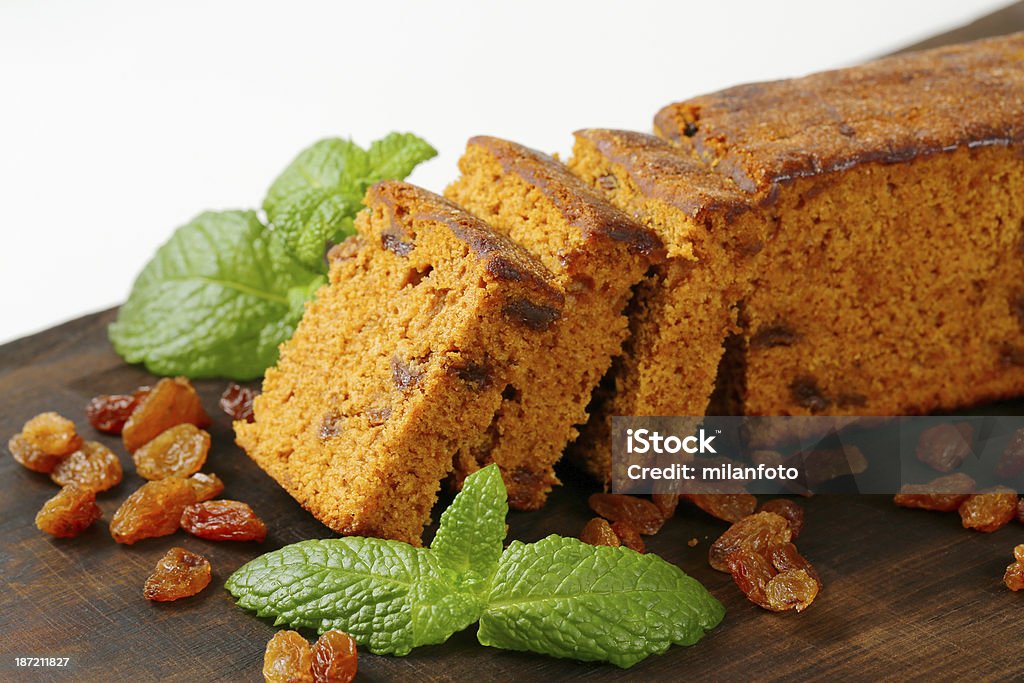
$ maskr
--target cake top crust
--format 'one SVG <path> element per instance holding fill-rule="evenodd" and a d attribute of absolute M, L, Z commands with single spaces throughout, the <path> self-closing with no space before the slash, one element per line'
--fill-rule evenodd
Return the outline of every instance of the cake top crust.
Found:
<path fill-rule="evenodd" d="M 621 212 L 592 188 L 574 175 L 561 163 L 547 154 L 504 139 L 487 136 L 474 136 L 466 144 L 486 149 L 501 165 L 505 172 L 517 175 L 527 183 L 539 189 L 554 205 L 570 225 L 578 229 L 586 240 L 602 237 L 627 244 L 630 252 L 649 256 L 655 260 L 661 260 L 664 247 L 659 237 L 651 230 Z"/>
<path fill-rule="evenodd" d="M 606 129 L 585 129 L 574 132 L 577 141 L 584 141 L 594 146 L 600 154 L 616 165 L 621 166 L 644 195 L 666 202 L 691 217 L 698 220 L 712 214 L 735 215 L 751 208 L 751 198 L 729 178 L 708 172 L 707 167 L 698 160 L 683 153 L 670 143 L 651 135 L 629 131 Z"/>
<path fill-rule="evenodd" d="M 698 156 L 747 192 L 763 192 L 792 179 L 844 170 L 865 162 L 896 163 L 957 148 L 1015 144 L 1024 139 L 1024 32 L 1002 37 L 890 57 L 856 67 L 814 74 L 802 78 L 742 85 L 666 106 L 655 117 L 655 131 L 677 144 L 691 148 Z"/>
<path fill-rule="evenodd" d="M 412 184 L 396 181 L 382 181 L 368 189 L 364 202 L 367 207 L 382 206 L 390 222 L 379 237 L 382 247 L 400 256 L 408 256 L 416 246 L 416 230 L 427 224 L 443 226 L 458 240 L 468 245 L 470 254 L 478 258 L 488 274 L 496 280 L 521 283 L 533 292 L 547 305 L 560 308 L 564 298 L 558 289 L 553 276 L 541 263 L 522 247 L 447 199 Z"/>

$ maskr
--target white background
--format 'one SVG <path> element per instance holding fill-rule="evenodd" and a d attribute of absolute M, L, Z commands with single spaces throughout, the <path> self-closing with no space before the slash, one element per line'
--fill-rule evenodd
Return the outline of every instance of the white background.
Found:
<path fill-rule="evenodd" d="M 174 228 L 204 209 L 256 207 L 274 176 L 305 146 L 324 136 L 350 136 L 362 145 L 392 130 L 414 131 L 438 147 L 440 154 L 410 179 L 438 191 L 452 179 L 466 138 L 478 132 L 504 136 L 550 152 L 568 152 L 573 129 L 600 126 L 648 130 L 655 110 L 668 102 L 746 81 L 784 77 L 858 62 L 974 19 L 1006 4 L 1005 0 L 892 0 L 757 2 L 568 2 L 561 0 L 497 2 L 107 2 L 0 1 L 0 343 L 124 300 L 138 271 Z"/>

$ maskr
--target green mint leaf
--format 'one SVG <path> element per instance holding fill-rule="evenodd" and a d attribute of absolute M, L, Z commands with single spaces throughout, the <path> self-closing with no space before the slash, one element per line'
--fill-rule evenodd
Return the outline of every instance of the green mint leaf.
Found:
<path fill-rule="evenodd" d="M 640 554 L 625 548 L 587 545 L 575 539 L 551 536 L 529 545 L 514 541 L 502 555 L 479 626 L 478 640 L 484 645 L 584 660 L 608 661 L 626 669 L 653 653 L 662 653 L 672 644 L 689 645 L 697 642 L 706 631 L 716 626 L 724 616 L 724 608 L 703 586 L 673 565 L 656 556 Z"/>
<path fill-rule="evenodd" d="M 432 146 L 422 139 L 411 133 L 397 133 L 393 132 L 383 138 L 372 143 L 368 150 L 368 163 L 370 170 L 367 179 L 367 187 L 376 182 L 387 179 L 403 179 L 409 175 L 417 165 L 436 156 L 437 152 Z"/>
<path fill-rule="evenodd" d="M 353 142 L 337 138 L 324 139 L 301 152 L 271 185 L 263 204 L 268 219 L 293 255 L 306 266 L 322 272 L 326 270 L 324 255 L 327 244 L 339 242 L 354 232 L 353 219 L 361 207 L 361 200 L 367 188 L 374 183 L 386 179 L 404 179 L 416 165 L 435 156 L 437 152 L 426 142 L 412 134 L 392 133 L 364 150 Z"/>
<path fill-rule="evenodd" d="M 325 270 L 324 254 L 327 242 L 337 242 L 352 233 L 352 218 L 361 206 L 360 202 L 366 187 L 359 181 L 369 173 L 367 153 L 353 142 L 337 138 L 320 140 L 301 152 L 272 184 L 263 203 L 263 207 L 271 224 L 295 258 L 311 269 Z"/>
<path fill-rule="evenodd" d="M 417 646 L 440 643 L 478 620 L 481 607 L 479 600 L 468 594 L 455 591 L 429 551 L 396 541 L 367 538 L 347 538 L 303 541 L 264 555 L 246 564 L 230 576 L 225 586 L 242 607 L 253 610 L 261 617 L 275 617 L 275 623 L 314 629 L 321 633 L 331 629 L 340 629 L 352 635 L 358 643 L 376 654 L 404 655 Z"/>
<path fill-rule="evenodd" d="M 248 211 L 205 212 L 181 228 L 156 253 L 136 280 L 130 295 L 108 333 L 116 351 L 130 363 L 142 362 L 155 375 L 184 375 L 195 378 L 220 376 L 240 380 L 256 378 L 277 361 L 279 344 L 291 336 L 303 310 L 299 299 L 307 299 L 324 280 L 323 276 L 302 266 L 291 258 L 276 237 L 263 226 L 254 212 Z"/>
<path fill-rule="evenodd" d="M 456 583 L 460 588 L 479 593 L 485 589 L 497 567 L 507 529 L 505 520 L 508 511 L 507 494 L 498 465 L 491 464 L 467 477 L 461 491 L 441 516 L 438 530 L 430 548 L 440 565 L 457 576 Z"/>

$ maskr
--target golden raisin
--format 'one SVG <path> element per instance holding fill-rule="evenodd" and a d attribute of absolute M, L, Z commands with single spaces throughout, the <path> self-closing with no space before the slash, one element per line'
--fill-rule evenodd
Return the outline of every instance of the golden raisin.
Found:
<path fill-rule="evenodd" d="M 804 522 L 804 509 L 797 503 L 791 500 L 782 498 L 778 498 L 764 502 L 757 511 L 762 512 L 771 512 L 779 515 L 786 519 L 790 526 L 792 539 L 796 539 L 802 530 Z"/>
<path fill-rule="evenodd" d="M 316 683 L 350 683 L 356 675 L 358 666 L 358 654 L 355 639 L 347 633 L 337 630 L 330 630 L 321 635 L 312 648 L 312 668 L 313 678 Z"/>
<path fill-rule="evenodd" d="M 125 448 L 132 453 L 174 425 L 188 423 L 203 428 L 210 424 L 210 420 L 202 405 L 199 397 L 194 388 L 186 377 L 161 379 L 140 402 L 125 424 L 122 432 Z"/>
<path fill-rule="evenodd" d="M 743 493 L 727 494 L 684 494 L 685 498 L 707 513 L 719 519 L 730 522 L 735 522 L 754 513 L 757 506 L 757 500 L 755 496 Z"/>
<path fill-rule="evenodd" d="M 250 423 L 254 421 L 253 401 L 259 392 L 251 388 L 242 386 L 236 383 L 230 383 L 225 390 L 219 400 L 219 407 L 235 421 L 245 421 Z"/>
<path fill-rule="evenodd" d="M 595 513 L 611 521 L 625 520 L 634 525 L 641 534 L 652 535 L 656 533 L 664 523 L 665 519 L 657 506 L 648 500 L 629 495 L 608 493 L 595 493 L 589 497 L 588 504 Z"/>
<path fill-rule="evenodd" d="M 225 485 L 216 474 L 197 473 L 188 478 L 188 480 L 193 489 L 197 503 L 213 499 L 218 496 L 224 491 Z"/>
<path fill-rule="evenodd" d="M 116 543 L 131 544 L 143 539 L 173 534 L 179 527 L 182 513 L 187 506 L 195 502 L 195 492 L 189 480 L 179 477 L 170 477 L 165 479 L 148 482 L 128 497 L 115 513 L 110 525 L 111 534 Z"/>
<path fill-rule="evenodd" d="M 734 582 L 750 601 L 762 607 L 767 608 L 767 600 L 765 594 L 765 590 L 769 582 L 776 573 L 765 556 L 750 546 L 743 546 L 730 554 L 725 561 L 725 567 L 732 577 Z"/>
<path fill-rule="evenodd" d="M 717 571 L 729 572 L 727 560 L 731 554 L 746 546 L 750 546 L 754 552 L 764 554 L 771 546 L 790 542 L 792 538 L 791 528 L 787 520 L 779 515 L 771 512 L 759 512 L 742 519 L 735 523 L 720 536 L 709 548 L 709 563 Z"/>
<path fill-rule="evenodd" d="M 45 503 L 35 518 L 36 527 L 53 536 L 67 538 L 78 536 L 102 516 L 102 512 L 95 502 L 95 492 L 72 483 L 64 487 L 52 498 Z"/>
<path fill-rule="evenodd" d="M 996 472 L 999 477 L 1006 479 L 1011 479 L 1021 474 L 1024 470 L 1024 429 L 1018 429 L 1014 433 L 1002 454 L 996 468 Z"/>
<path fill-rule="evenodd" d="M 267 527 L 247 503 L 230 500 L 212 500 L 187 506 L 181 515 L 180 524 L 184 530 L 198 537 L 215 541 L 253 541 L 262 542 L 267 536 Z"/>
<path fill-rule="evenodd" d="M 82 442 L 73 422 L 54 412 L 47 412 L 38 415 L 29 420 L 23 427 L 21 434 L 29 445 L 45 454 L 53 456 L 67 456 L 79 448 Z"/>
<path fill-rule="evenodd" d="M 262 673 L 267 683 L 312 683 L 314 680 L 312 672 L 312 651 L 308 642 L 297 631 L 283 630 L 275 634 L 268 643 L 266 648 Z"/>
<path fill-rule="evenodd" d="M 1013 553 L 1015 560 L 1018 562 L 1024 563 L 1024 544 L 1015 546 Z"/>
<path fill-rule="evenodd" d="M 974 430 L 970 422 L 959 422 L 954 424 L 949 423 L 936 425 L 925 430 L 921 433 L 917 446 L 916 454 L 918 459 L 938 471 L 947 473 L 957 469 L 972 452 L 973 434 Z"/>
<path fill-rule="evenodd" d="M 940 477 L 926 484 L 910 484 L 902 486 L 900 492 L 894 496 L 894 503 L 898 506 L 945 512 L 957 510 L 960 506 L 976 488 L 976 481 L 962 472 Z"/>
<path fill-rule="evenodd" d="M 595 517 L 588 522 L 584 527 L 580 535 L 580 540 L 588 544 L 596 546 L 610 546 L 617 547 L 621 545 L 621 540 L 606 520 L 599 517 Z"/>
<path fill-rule="evenodd" d="M 818 582 L 804 569 L 781 571 L 769 581 L 764 590 L 768 610 L 779 612 L 795 609 L 798 613 L 809 607 L 819 592 Z"/>
<path fill-rule="evenodd" d="M 1014 562 L 1007 566 L 1003 579 L 1005 585 L 1011 590 L 1016 592 L 1024 589 L 1024 563 L 1018 562 Z"/>
<path fill-rule="evenodd" d="M 611 528 L 620 540 L 622 545 L 639 553 L 645 553 L 645 545 L 639 531 L 629 522 L 625 520 L 620 520 L 611 524 Z"/>
<path fill-rule="evenodd" d="M 153 572 L 147 579 L 144 585 L 143 594 L 146 599 L 159 602 L 171 601 L 195 595 L 202 591 L 211 582 L 212 574 L 211 565 L 205 557 L 179 547 L 173 547 L 159 560 Z"/>
<path fill-rule="evenodd" d="M 96 430 L 106 433 L 115 434 L 121 434 L 125 424 L 140 402 L 148 392 L 150 388 L 146 387 L 141 389 L 130 395 L 100 395 L 91 399 L 86 407 L 86 415 L 89 422 Z"/>
<path fill-rule="evenodd" d="M 969 496 L 959 507 L 963 527 L 983 532 L 993 532 L 1012 521 L 1016 517 L 1018 501 L 1018 493 L 1006 487 L 997 486 Z"/>
<path fill-rule="evenodd" d="M 49 455 L 34 447 L 19 433 L 11 438 L 8 443 L 9 450 L 13 458 L 24 467 L 35 472 L 48 473 L 52 472 L 56 467 L 66 456 Z"/>
<path fill-rule="evenodd" d="M 808 560 L 801 555 L 793 543 L 785 543 L 773 546 L 769 548 L 766 556 L 775 569 L 779 573 L 794 570 L 804 570 L 818 583 L 820 589 L 822 583 L 817 572 Z"/>
<path fill-rule="evenodd" d="M 680 496 L 678 493 L 653 493 L 651 497 L 653 503 L 657 506 L 665 520 L 671 519 L 674 515 L 677 507 Z"/>
<path fill-rule="evenodd" d="M 151 480 L 161 479 L 171 476 L 187 477 L 199 471 L 205 463 L 210 446 L 210 434 L 192 424 L 184 423 L 169 428 L 135 451 L 133 457 L 138 474 L 143 478 Z"/>
<path fill-rule="evenodd" d="M 109 489 L 121 482 L 123 474 L 119 457 L 102 444 L 92 441 L 86 441 L 81 448 L 70 455 L 57 465 L 51 474 L 52 481 L 62 487 L 74 483 L 98 493 Z"/>

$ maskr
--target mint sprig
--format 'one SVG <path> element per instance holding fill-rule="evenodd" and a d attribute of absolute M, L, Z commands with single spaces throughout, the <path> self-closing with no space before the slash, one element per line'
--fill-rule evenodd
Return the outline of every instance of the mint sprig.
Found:
<path fill-rule="evenodd" d="M 321 268 L 326 244 L 339 242 L 354 232 L 353 220 L 367 187 L 380 180 L 405 178 L 418 164 L 437 155 L 436 150 L 423 140 L 411 134 L 391 133 L 365 150 L 351 141 L 335 138 L 321 140 L 301 152 L 272 184 L 263 203 L 263 207 L 271 224 L 297 259 L 310 268 Z"/>
<path fill-rule="evenodd" d="M 351 142 L 335 139 L 322 141 L 303 151 L 272 185 L 263 205 L 273 225 L 267 226 L 255 211 L 206 212 L 176 230 L 170 240 L 161 247 L 139 275 L 109 334 L 116 351 L 130 363 L 143 363 L 154 374 L 185 375 L 194 378 L 221 376 L 238 380 L 254 379 L 277 361 L 279 344 L 289 338 L 304 311 L 304 304 L 326 280 L 325 248 L 349 235 L 366 187 L 380 180 L 405 178 L 417 164 L 437 154 L 431 146 L 414 135 L 393 133 L 363 149 Z"/>
<path fill-rule="evenodd" d="M 442 517 L 431 549 L 419 549 L 400 542 L 369 538 L 349 538 L 305 541 L 271 552 L 239 568 L 225 584 L 240 606 L 274 618 L 276 623 L 325 631 L 334 628 L 348 632 L 373 653 L 402 655 L 419 645 L 442 642 L 479 619 L 478 641 L 485 645 L 592 661 L 607 661 L 625 668 L 673 645 L 692 645 L 723 619 L 725 609 L 695 580 L 655 555 L 642 555 L 626 548 L 595 547 L 570 538 L 551 536 L 531 545 L 515 541 L 502 552 L 508 496 L 496 465 L 491 465 L 466 478 L 463 490 Z"/>
<path fill-rule="evenodd" d="M 326 278 L 293 260 L 274 234 L 267 232 L 254 212 L 248 211 L 206 212 L 180 228 L 159 250 L 136 281 L 131 296 L 108 331 L 115 350 L 129 362 L 144 362 L 152 373 L 167 375 L 186 375 L 197 378 L 222 375 L 238 379 L 255 378 L 277 359 L 279 344 L 290 337 L 303 312 L 303 303 Z"/>

